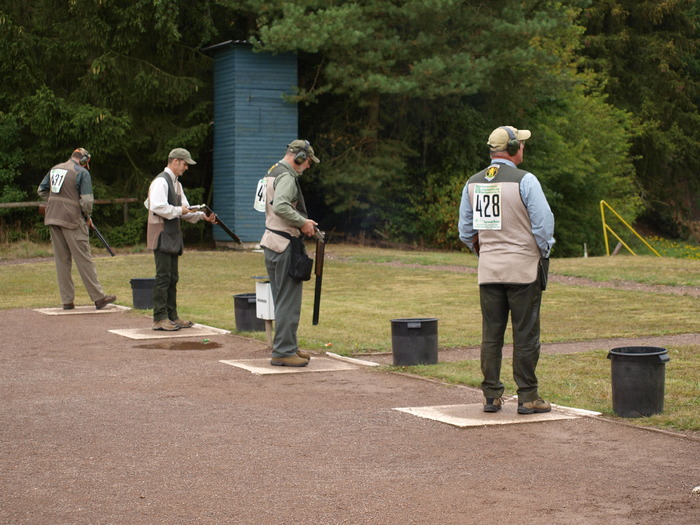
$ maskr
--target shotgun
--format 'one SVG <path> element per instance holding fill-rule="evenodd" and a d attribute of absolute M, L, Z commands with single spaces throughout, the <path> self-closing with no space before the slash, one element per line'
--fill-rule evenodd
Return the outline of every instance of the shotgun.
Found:
<path fill-rule="evenodd" d="M 218 224 L 236 243 L 241 244 L 241 241 L 239 237 L 221 220 L 219 216 L 214 213 L 206 204 L 190 206 L 188 208 L 192 210 L 203 211 L 209 216 L 211 214 L 215 215 L 216 219 L 215 224 Z"/>
<path fill-rule="evenodd" d="M 325 250 L 325 233 L 315 228 L 314 238 L 316 238 L 315 273 L 316 277 L 315 286 L 312 324 L 317 325 L 319 321 L 320 302 L 321 296 L 323 270 Z"/>
<path fill-rule="evenodd" d="M 104 237 L 102 235 L 93 221 L 92 223 L 92 227 L 99 240 L 100 240 L 110 254 L 111 256 L 115 256 L 115 254 L 111 247 Z"/>

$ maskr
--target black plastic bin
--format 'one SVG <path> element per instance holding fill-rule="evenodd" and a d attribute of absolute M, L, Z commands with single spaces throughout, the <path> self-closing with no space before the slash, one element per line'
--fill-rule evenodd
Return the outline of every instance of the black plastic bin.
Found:
<path fill-rule="evenodd" d="M 256 293 L 234 294 L 234 307 L 236 330 L 240 332 L 249 331 L 265 331 L 265 320 L 257 318 L 256 310 Z"/>
<path fill-rule="evenodd" d="M 153 291 L 155 278 L 135 278 L 130 280 L 131 287 L 132 289 L 133 303 L 134 308 L 139 309 L 153 309 Z"/>
<path fill-rule="evenodd" d="M 615 348 L 610 350 L 607 357 L 611 360 L 612 394 L 612 400 L 613 410 L 616 415 L 629 418 L 649 416 L 663 412 L 665 383 L 665 364 L 671 360 L 665 348 L 634 346 Z"/>
<path fill-rule="evenodd" d="M 410 318 L 408 319 L 391 319 L 392 333 L 392 343 L 393 365 L 398 366 L 411 366 L 421 364 L 436 364 L 438 360 L 438 333 L 437 326 L 438 318 Z"/>

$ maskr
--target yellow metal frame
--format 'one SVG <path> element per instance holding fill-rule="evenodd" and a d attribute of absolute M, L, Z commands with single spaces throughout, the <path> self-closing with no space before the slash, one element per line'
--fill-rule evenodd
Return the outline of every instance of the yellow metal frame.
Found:
<path fill-rule="evenodd" d="M 657 256 L 662 257 L 642 236 L 638 234 L 636 230 L 631 226 L 604 200 L 600 200 L 600 204 L 602 225 L 603 225 L 603 230 L 607 255 L 610 256 L 610 252 L 608 238 L 608 231 L 633 255 L 637 255 L 614 231 L 606 222 L 605 215 L 605 206 L 638 238 Z"/>

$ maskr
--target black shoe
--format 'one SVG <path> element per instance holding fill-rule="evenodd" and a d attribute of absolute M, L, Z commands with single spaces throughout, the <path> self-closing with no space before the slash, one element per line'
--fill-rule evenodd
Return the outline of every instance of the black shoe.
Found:
<path fill-rule="evenodd" d="M 483 411 L 489 413 L 494 413 L 502 409 L 503 402 L 503 397 L 496 398 L 492 398 L 486 397 L 484 402 L 484 406 Z"/>
<path fill-rule="evenodd" d="M 65 310 L 70 310 L 75 309 L 74 303 L 70 302 L 72 303 L 67 303 L 62 305 L 64 311 Z"/>

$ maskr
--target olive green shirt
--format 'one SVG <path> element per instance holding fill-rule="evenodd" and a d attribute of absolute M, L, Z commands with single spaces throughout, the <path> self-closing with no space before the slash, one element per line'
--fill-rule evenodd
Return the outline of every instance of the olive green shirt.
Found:
<path fill-rule="evenodd" d="M 279 162 L 288 169 L 277 176 L 274 182 L 274 198 L 272 204 L 272 211 L 291 226 L 301 228 L 307 220 L 304 202 L 297 181 L 299 175 L 284 161 Z"/>

